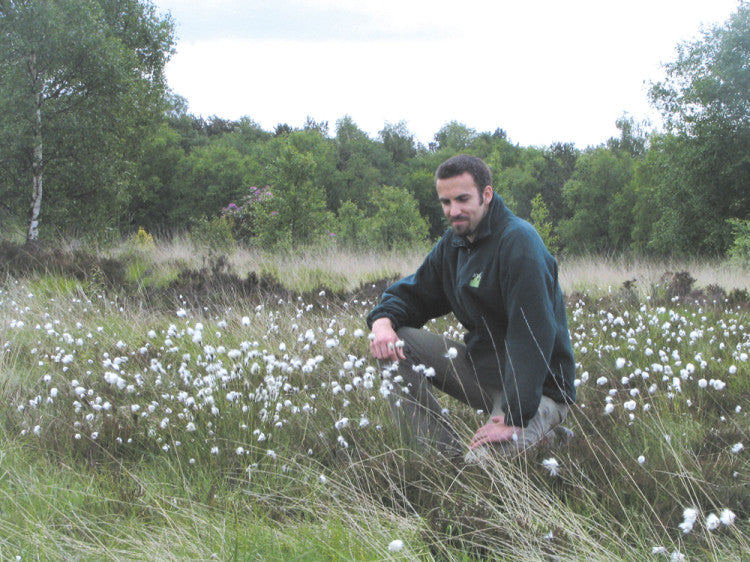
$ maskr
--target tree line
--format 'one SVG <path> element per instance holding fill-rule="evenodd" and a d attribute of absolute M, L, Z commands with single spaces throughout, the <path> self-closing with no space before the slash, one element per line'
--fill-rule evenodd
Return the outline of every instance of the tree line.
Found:
<path fill-rule="evenodd" d="M 162 71 L 174 48 L 173 23 L 147 2 L 135 0 L 0 0 L 0 108 L 0 220 L 8 225 L 23 224 L 28 242 L 69 233 L 97 238 L 124 236 L 140 228 L 164 234 L 201 229 L 250 244 L 286 247 L 334 239 L 345 245 L 390 247 L 438 237 L 446 228 L 434 191 L 433 171 L 445 158 L 461 152 L 482 157 L 493 169 L 495 189 L 515 213 L 533 223 L 555 253 L 630 252 L 659 255 L 719 255 L 750 253 L 750 8 L 744 1 L 725 23 L 703 32 L 699 39 L 679 45 L 675 60 L 665 65 L 665 79 L 651 85 L 649 98 L 665 117 L 666 129 L 657 133 L 625 114 L 616 122 L 620 135 L 597 146 L 580 149 L 569 143 L 524 147 L 512 142 L 504 130 L 480 132 L 454 120 L 445 124 L 426 147 L 417 141 L 404 122 L 386 124 L 373 139 L 345 115 L 332 126 L 309 117 L 301 128 L 280 124 L 269 132 L 248 117 L 231 120 L 189 114 L 184 100 L 168 91 Z"/>

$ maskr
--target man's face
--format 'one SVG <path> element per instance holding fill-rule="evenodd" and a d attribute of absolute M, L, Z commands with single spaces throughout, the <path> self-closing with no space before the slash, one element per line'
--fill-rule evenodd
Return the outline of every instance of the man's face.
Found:
<path fill-rule="evenodd" d="M 476 230 L 480 222 L 486 213 L 493 194 L 491 186 L 484 186 L 481 196 L 474 180 L 470 173 L 465 172 L 461 175 L 443 179 L 438 179 L 436 183 L 437 193 L 445 215 L 448 221 L 456 234 L 466 237 L 469 241 L 473 241 Z"/>

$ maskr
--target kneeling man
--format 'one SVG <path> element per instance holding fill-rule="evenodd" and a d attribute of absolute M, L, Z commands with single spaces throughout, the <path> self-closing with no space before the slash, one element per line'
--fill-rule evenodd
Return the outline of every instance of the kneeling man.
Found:
<path fill-rule="evenodd" d="M 450 454 L 465 448 L 465 443 L 448 422 L 432 389 L 436 388 L 465 403 L 490 414 L 488 423 L 478 429 L 470 440 L 468 460 L 490 449 L 502 455 L 512 455 L 563 428 L 561 424 L 576 394 L 574 383 L 575 363 L 569 335 L 564 302 L 557 275 L 557 264 L 533 226 L 513 214 L 492 187 L 491 169 L 479 158 L 460 154 L 440 164 L 435 175 L 438 198 L 451 228 L 438 241 L 416 272 L 390 286 L 366 319 L 371 330 L 370 350 L 376 359 L 398 363 L 394 375 L 397 400 L 391 401 L 398 424 L 416 444 L 433 445 Z M 452 312 L 467 331 L 461 343 L 421 329 L 427 321 Z"/>

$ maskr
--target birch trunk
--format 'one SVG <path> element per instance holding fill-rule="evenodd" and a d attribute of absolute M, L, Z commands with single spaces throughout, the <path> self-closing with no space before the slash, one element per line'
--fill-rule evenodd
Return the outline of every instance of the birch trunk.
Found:
<path fill-rule="evenodd" d="M 43 149 L 42 126 L 42 116 L 41 112 L 43 95 L 42 88 L 42 81 L 38 79 L 36 55 L 33 51 L 29 59 L 29 70 L 34 98 L 33 143 L 32 174 L 32 198 L 29 216 L 29 223 L 26 240 L 27 243 L 35 243 L 38 239 L 38 228 L 43 190 Z"/>

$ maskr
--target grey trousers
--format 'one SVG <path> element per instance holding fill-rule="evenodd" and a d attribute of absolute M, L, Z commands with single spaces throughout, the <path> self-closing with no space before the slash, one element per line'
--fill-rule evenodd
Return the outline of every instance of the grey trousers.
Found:
<path fill-rule="evenodd" d="M 419 449 L 434 447 L 443 452 L 454 453 L 467 450 L 470 436 L 460 436 L 446 416 L 432 389 L 436 388 L 477 410 L 482 410 L 492 417 L 505 415 L 500 405 L 502 398 L 502 384 L 499 375 L 496 385 L 478 379 L 474 367 L 466 356 L 464 344 L 424 330 L 405 327 L 397 332 L 404 345 L 405 360 L 399 361 L 397 369 L 392 373 L 394 390 L 390 397 L 391 410 L 404 441 Z M 517 441 L 502 444 L 495 447 L 500 454 L 513 454 L 540 441 L 565 419 L 569 407 L 543 396 L 538 412 L 526 427 Z"/>

